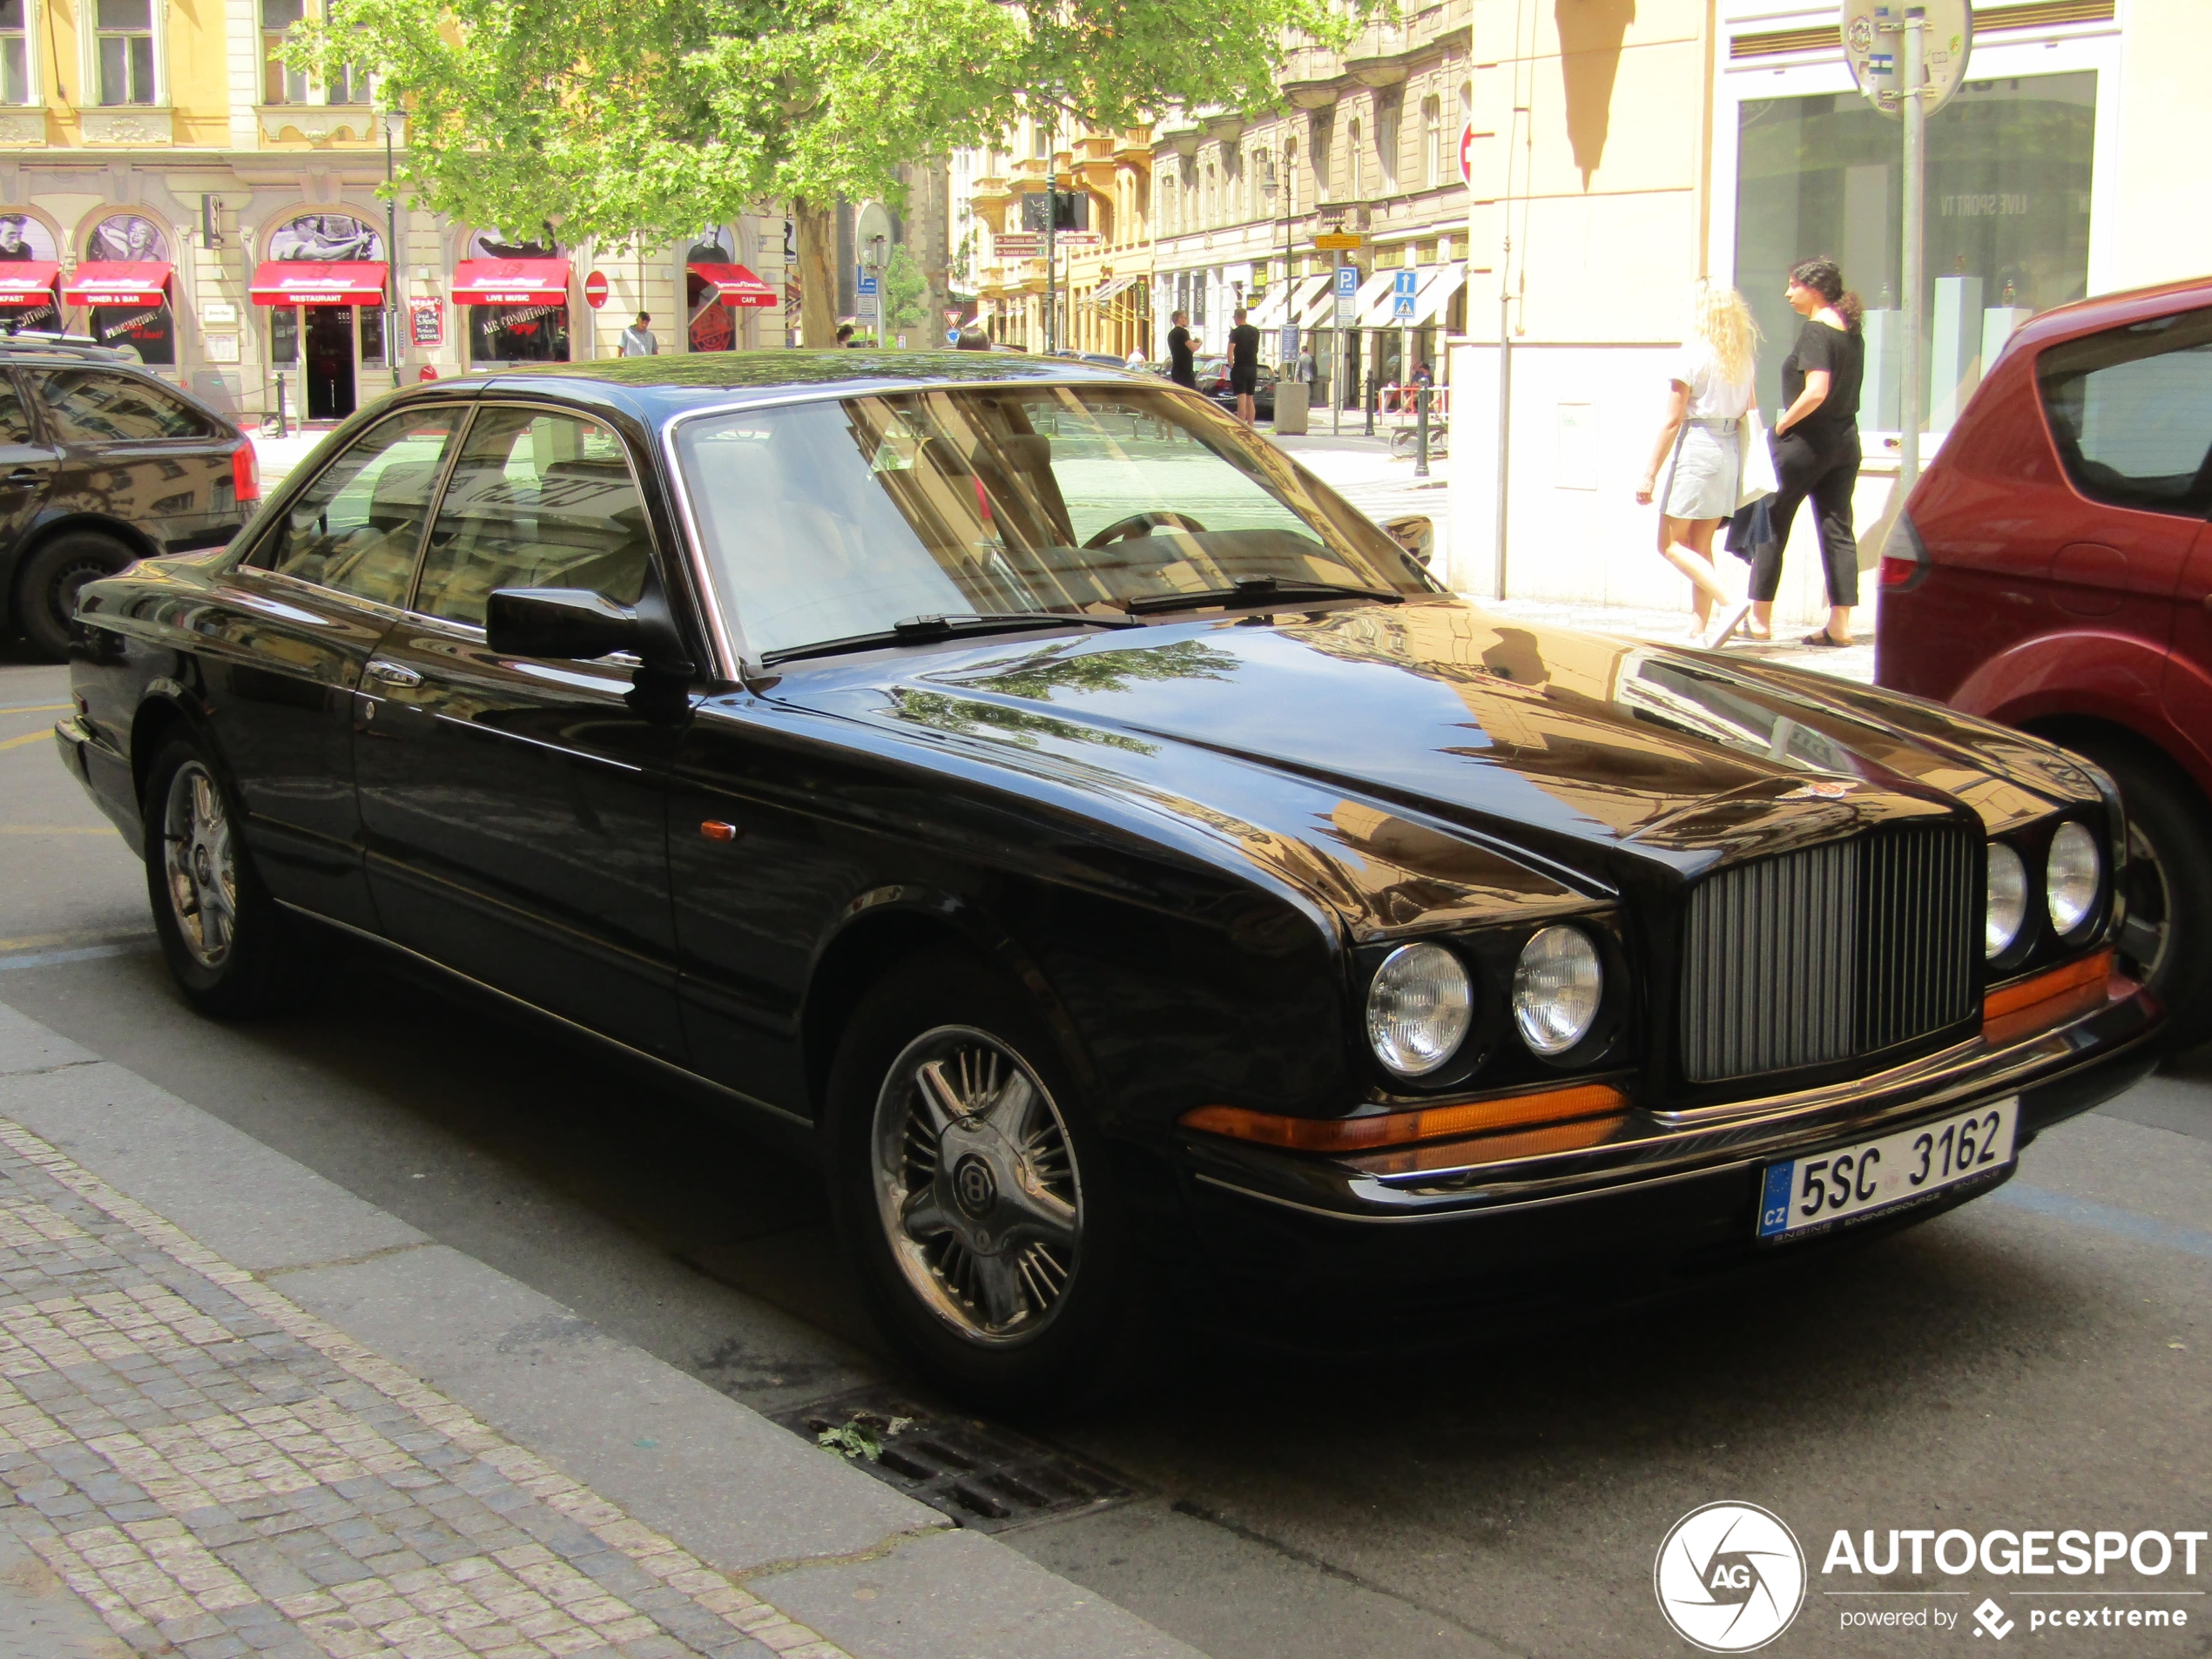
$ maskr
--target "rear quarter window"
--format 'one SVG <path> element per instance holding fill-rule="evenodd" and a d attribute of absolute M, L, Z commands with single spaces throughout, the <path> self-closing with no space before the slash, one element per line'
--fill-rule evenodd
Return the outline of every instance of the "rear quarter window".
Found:
<path fill-rule="evenodd" d="M 2039 391 L 2063 466 L 2075 488 L 2092 500 L 2134 509 L 2202 517 L 2212 504 L 2212 307 L 2154 318 L 2052 346 L 2041 354 L 2035 368 Z"/>
<path fill-rule="evenodd" d="M 94 444 L 168 440 L 212 439 L 219 430 L 205 415 L 171 392 L 149 381 L 103 369 L 66 368 L 38 371 L 32 377 L 56 436 L 63 441 Z"/>

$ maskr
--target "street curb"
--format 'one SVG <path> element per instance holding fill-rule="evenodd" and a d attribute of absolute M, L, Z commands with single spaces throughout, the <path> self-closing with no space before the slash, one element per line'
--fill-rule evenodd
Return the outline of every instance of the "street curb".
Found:
<path fill-rule="evenodd" d="M 0 1003 L 0 1112 L 298 1305 L 382 1354 L 715 1568 L 742 1580 L 758 1575 L 761 1595 L 807 1608 L 813 1629 L 864 1659 L 1150 1659 L 1196 1654 L 1117 1606 L 1044 1570 L 992 1538 L 953 1532 L 948 1519 L 806 1443 L 685 1372 L 610 1336 L 555 1301 L 429 1237 L 203 1111 Z"/>

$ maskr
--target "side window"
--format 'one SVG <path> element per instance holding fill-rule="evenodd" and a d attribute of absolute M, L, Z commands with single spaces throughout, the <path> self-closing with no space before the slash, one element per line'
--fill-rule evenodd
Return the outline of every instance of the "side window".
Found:
<path fill-rule="evenodd" d="M 251 558 L 254 565 L 375 603 L 399 607 L 405 603 L 418 548 L 445 449 L 463 410 L 448 405 L 413 409 L 381 421 L 336 457 L 289 506 L 280 526 L 262 540 Z"/>
<path fill-rule="evenodd" d="M 18 387 L 12 377 L 0 370 L 0 445 L 26 445 L 35 442 L 34 428 Z"/>
<path fill-rule="evenodd" d="M 2212 308 L 2153 319 L 2054 346 L 2042 353 L 2037 362 L 2038 386 L 2063 463 L 2074 486 L 2091 499 L 2134 509 L 2200 516 L 2212 505 Z"/>
<path fill-rule="evenodd" d="M 151 381 L 108 371 L 85 368 L 37 371 L 35 380 L 58 439 L 93 444 L 166 439 L 212 438 L 217 431 L 199 412 Z"/>
<path fill-rule="evenodd" d="M 584 418 L 529 409 L 483 408 L 472 426 L 431 533 L 415 608 L 424 614 L 482 626 L 489 593 L 505 588 L 585 588 L 623 605 L 635 603 L 644 589 L 651 548 L 644 509 L 616 434 Z"/>

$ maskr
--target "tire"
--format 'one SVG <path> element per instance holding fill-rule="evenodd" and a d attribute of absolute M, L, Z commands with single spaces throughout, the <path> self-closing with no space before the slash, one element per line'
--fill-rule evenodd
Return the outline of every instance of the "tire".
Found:
<path fill-rule="evenodd" d="M 138 554 L 113 537 L 92 530 L 64 534 L 39 547 L 24 564 L 18 588 L 18 617 L 24 633 L 33 647 L 53 661 L 65 659 L 71 641 L 78 593 L 88 582 L 120 572 L 137 559 Z"/>
<path fill-rule="evenodd" d="M 171 973 L 187 1000 L 201 1013 L 224 1019 L 248 1017 L 296 1007 L 307 983 L 303 929 L 270 896 L 236 827 L 243 819 L 218 769 L 198 742 L 187 737 L 171 737 L 150 767 L 143 810 L 145 840 L 142 848 L 156 929 Z"/>
<path fill-rule="evenodd" d="M 2168 1023 L 2160 1045 L 2169 1051 L 2195 1045 L 2212 1029 L 2212 825 L 2195 790 L 2161 757 L 2120 745 L 2076 742 L 2075 745 L 2103 767 L 2120 787 L 2129 820 L 2130 860 L 2126 886 L 2128 915 L 2119 937 L 2122 963 L 2150 988 L 2168 1010 Z"/>
<path fill-rule="evenodd" d="M 840 1238 L 880 1325 L 914 1370 L 952 1398 L 986 1414 L 1060 1416 L 1081 1411 L 1129 1379 L 1145 1348 L 1129 1216 L 1104 1145 L 1049 1033 L 1028 997 L 983 964 L 955 955 L 909 958 L 865 993 L 848 1022 L 831 1072 L 825 1129 L 831 1204 Z M 944 1084 L 941 1095 L 921 1082 L 927 1068 Z M 954 1115 L 934 1101 L 968 1108 Z M 961 1149 L 948 1162 L 948 1141 Z"/>

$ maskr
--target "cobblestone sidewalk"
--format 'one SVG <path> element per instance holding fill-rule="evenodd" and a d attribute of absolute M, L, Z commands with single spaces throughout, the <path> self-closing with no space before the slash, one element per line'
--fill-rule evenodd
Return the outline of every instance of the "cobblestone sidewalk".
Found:
<path fill-rule="evenodd" d="M 14 1123 L 0 1118 L 0 1525 L 11 1531 L 139 1655 L 231 1659 L 257 1652 L 281 1659 L 547 1659 L 548 1656 L 719 1659 L 781 1653 L 788 1659 L 845 1659 L 833 1647 L 384 1359 L 253 1279 Z"/>

